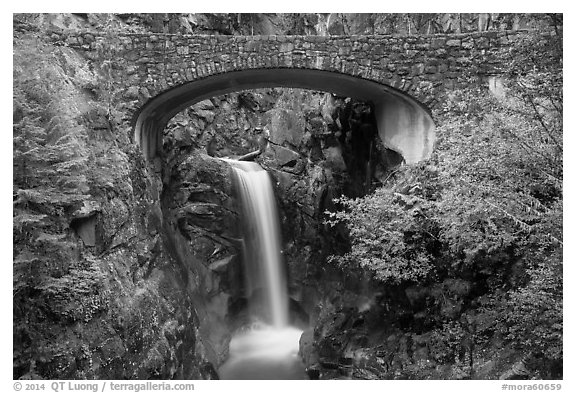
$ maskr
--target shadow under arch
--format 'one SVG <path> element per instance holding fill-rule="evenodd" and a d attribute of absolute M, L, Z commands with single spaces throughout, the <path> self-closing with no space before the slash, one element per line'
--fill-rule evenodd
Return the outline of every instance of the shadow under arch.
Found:
<path fill-rule="evenodd" d="M 171 118 L 187 107 L 203 100 L 228 93 L 252 89 L 277 87 L 300 88 L 328 92 L 365 101 L 371 101 L 374 105 L 379 135 L 386 147 L 400 153 L 406 163 L 413 163 L 429 158 L 432 152 L 435 136 L 435 124 L 428 110 L 414 98 L 389 86 L 362 78 L 336 72 L 296 68 L 267 68 L 228 72 L 207 77 L 172 88 L 150 99 L 134 117 L 134 142 L 139 144 L 145 157 L 150 160 L 156 157 L 162 150 L 162 133 Z"/>

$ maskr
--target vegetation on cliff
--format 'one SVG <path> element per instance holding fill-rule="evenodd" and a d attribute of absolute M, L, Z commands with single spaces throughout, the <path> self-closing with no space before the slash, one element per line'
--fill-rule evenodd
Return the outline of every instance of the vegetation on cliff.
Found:
<path fill-rule="evenodd" d="M 160 236 L 161 222 L 140 151 L 129 140 L 130 128 L 115 117 L 122 109 L 111 106 L 105 72 L 72 49 L 47 43 L 42 28 L 19 25 L 20 19 L 17 15 L 14 35 L 13 104 L 13 331 L 13 379 L 86 379 L 209 378 L 211 370 L 203 364 L 204 355 L 194 356 L 196 350 L 205 351 L 197 339 L 197 316 L 189 298 L 173 288 L 186 287 L 185 276 L 167 255 Z"/>
<path fill-rule="evenodd" d="M 465 374 L 474 378 L 474 369 L 488 357 L 497 358 L 499 352 L 514 348 L 531 371 L 520 377 L 557 378 L 561 376 L 562 348 L 562 205 L 563 201 L 562 132 L 562 39 L 560 35 L 544 41 L 535 35 L 515 44 L 514 61 L 507 70 L 507 87 L 503 95 L 496 97 L 483 88 L 457 89 L 443 107 L 435 111 L 438 140 L 433 159 L 419 165 L 400 168 L 391 175 L 385 185 L 366 197 L 354 199 L 339 198 L 343 210 L 329 213 L 328 224 L 345 223 L 350 231 L 351 247 L 348 253 L 330 258 L 344 268 L 365 270 L 380 284 L 406 290 L 414 320 L 404 328 L 403 332 L 434 332 L 443 340 L 453 340 L 456 336 L 441 334 L 450 329 L 462 332 L 453 349 L 454 355 L 463 350 L 469 365 Z M 455 364 L 447 345 L 446 359 L 437 359 L 440 364 Z M 432 287 L 441 281 L 447 284 L 443 293 L 435 294 Z M 425 312 L 424 326 L 417 326 L 418 312 Z"/>

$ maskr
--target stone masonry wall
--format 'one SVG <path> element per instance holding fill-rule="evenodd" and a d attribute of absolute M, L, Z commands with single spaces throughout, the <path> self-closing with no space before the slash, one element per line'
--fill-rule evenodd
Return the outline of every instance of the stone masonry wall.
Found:
<path fill-rule="evenodd" d="M 110 66 L 109 73 L 116 85 L 126 96 L 136 99 L 142 104 L 152 97 L 173 87 L 209 76 L 237 70 L 268 68 L 302 68 L 323 70 L 347 74 L 389 85 L 410 95 L 429 107 L 434 106 L 439 92 L 459 84 L 458 78 L 469 73 L 484 76 L 499 74 L 500 65 L 509 61 L 507 54 L 511 43 L 525 34 L 521 31 L 490 31 L 477 33 L 417 36 L 212 36 L 157 34 L 110 34 L 106 36 L 96 36 L 92 33 L 79 33 L 55 32 L 50 35 L 53 42 L 85 51 L 88 58 L 96 62 L 108 61 Z"/>

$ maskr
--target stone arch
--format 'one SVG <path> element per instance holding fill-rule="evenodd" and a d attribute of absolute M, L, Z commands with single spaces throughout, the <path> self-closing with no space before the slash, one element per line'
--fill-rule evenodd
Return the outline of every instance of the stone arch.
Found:
<path fill-rule="evenodd" d="M 420 102 L 403 92 L 381 83 L 337 72 L 299 68 L 265 68 L 226 72 L 209 76 L 168 89 L 149 100 L 134 117 L 134 141 L 141 146 L 144 156 L 148 159 L 154 159 L 161 151 L 163 130 L 171 118 L 186 107 L 208 98 L 232 92 L 259 88 L 282 87 L 301 88 L 329 92 L 362 100 L 371 101 L 374 105 L 379 135 L 386 147 L 399 152 L 407 163 L 412 163 L 429 158 L 432 152 L 435 136 L 435 124 L 428 110 Z"/>

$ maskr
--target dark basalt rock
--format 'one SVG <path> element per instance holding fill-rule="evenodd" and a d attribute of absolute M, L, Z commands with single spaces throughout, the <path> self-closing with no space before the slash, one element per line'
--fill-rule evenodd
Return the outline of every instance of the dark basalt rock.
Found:
<path fill-rule="evenodd" d="M 165 130 L 163 155 L 148 164 L 127 136 L 131 126 L 121 113 L 135 103 L 118 103 L 114 118 L 106 117 L 106 127 L 102 127 L 102 113 L 110 114 L 99 98 L 109 96 L 99 89 L 92 68 L 70 48 L 63 48 L 63 60 L 95 80 L 70 90 L 81 107 L 89 108 L 78 117 L 83 123 L 80 153 L 92 152 L 81 175 L 94 180 L 93 188 L 77 189 L 74 199 L 62 201 L 60 210 L 49 203 L 42 207 L 58 213 L 57 218 L 37 218 L 45 233 L 35 235 L 33 243 L 15 245 L 16 253 L 14 310 L 14 378 L 60 379 L 196 379 L 217 377 L 214 372 L 226 357 L 229 335 L 246 310 L 242 265 L 242 247 L 238 232 L 239 209 L 229 165 L 217 157 L 240 156 L 258 149 L 265 129 L 270 129 L 270 147 L 257 160 L 275 178 L 284 239 L 284 253 L 290 284 L 292 320 L 301 327 L 315 322 L 320 289 L 318 283 L 326 253 L 340 246 L 322 226 L 323 212 L 329 206 L 331 196 L 341 194 L 351 168 L 338 141 L 333 102 L 330 109 L 309 106 L 304 115 L 294 109 L 294 102 L 282 108 L 273 104 L 280 95 L 277 91 L 245 93 L 203 101 L 184 111 Z M 149 94 L 140 87 L 126 92 L 131 99 Z M 320 101 L 311 92 L 298 99 Z M 13 116 L 21 122 L 24 114 L 17 108 Z M 306 119 L 315 118 L 318 126 L 307 126 Z M 320 127 L 323 131 L 314 136 L 310 130 Z"/>

